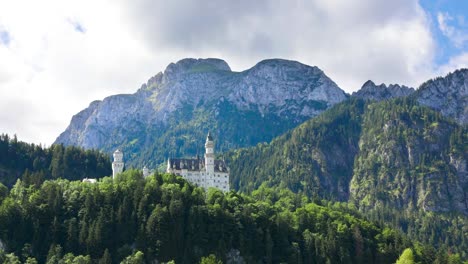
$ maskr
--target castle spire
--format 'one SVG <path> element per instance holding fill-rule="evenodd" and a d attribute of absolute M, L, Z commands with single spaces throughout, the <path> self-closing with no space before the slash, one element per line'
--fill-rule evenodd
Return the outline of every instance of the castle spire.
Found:
<path fill-rule="evenodd" d="M 209 130 L 206 141 L 208 142 L 209 141 L 213 141 L 213 138 L 210 131 Z"/>

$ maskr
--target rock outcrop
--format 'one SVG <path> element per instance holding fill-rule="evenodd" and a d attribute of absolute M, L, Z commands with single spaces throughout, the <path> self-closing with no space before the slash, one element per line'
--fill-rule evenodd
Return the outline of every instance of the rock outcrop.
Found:
<path fill-rule="evenodd" d="M 359 98 L 372 100 L 379 101 L 392 98 L 403 97 L 411 95 L 415 91 L 414 88 L 410 88 L 406 86 L 401 86 L 397 84 L 391 84 L 388 86 L 384 84 L 377 85 L 370 80 L 363 84 L 363 86 L 357 92 L 353 92 L 352 96 Z"/>
<path fill-rule="evenodd" d="M 428 81 L 421 85 L 414 95 L 417 101 L 421 104 L 432 108 L 440 112 L 445 116 L 455 119 L 459 124 L 468 124 L 468 69 L 461 69 L 449 74 L 445 77 L 441 77 Z"/>

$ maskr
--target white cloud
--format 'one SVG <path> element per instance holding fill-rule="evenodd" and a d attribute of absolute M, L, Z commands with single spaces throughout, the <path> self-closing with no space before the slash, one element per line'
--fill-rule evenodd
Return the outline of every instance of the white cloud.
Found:
<path fill-rule="evenodd" d="M 21 140 L 51 144 L 57 135 L 67 127 L 72 115 L 83 109 L 92 101 L 115 93 L 132 93 L 151 76 L 164 69 L 166 65 L 185 57 L 217 57 L 225 59 L 234 70 L 243 70 L 266 58 L 279 57 L 297 60 L 310 65 L 316 65 L 348 92 L 358 89 L 369 78 L 377 82 L 398 83 L 416 86 L 434 74 L 433 57 L 435 46 L 426 15 L 416 0 L 365 0 L 345 1 L 333 0 L 253 1 L 137 0 L 133 1 L 89 0 L 72 1 L 50 0 L 36 1 L 16 0 L 0 2 L 0 28 L 9 33 L 9 45 L 0 45 L 0 94 L 0 132 L 17 133 Z"/>
<path fill-rule="evenodd" d="M 261 59 L 272 57 L 292 58 L 308 64 L 316 65 L 325 70 L 340 86 L 349 91 L 358 89 L 363 82 L 370 78 L 385 82 L 403 82 L 414 86 L 418 83 L 421 75 L 425 75 L 433 56 L 434 46 L 426 15 L 416 1 L 399 0 L 395 1 L 374 0 L 362 1 L 317 0 L 313 1 L 254 1 L 242 1 L 220 2 L 175 0 L 168 2 L 144 0 L 137 0 L 127 7 L 129 11 L 127 19 L 137 30 L 138 37 L 152 49 L 163 49 L 179 51 L 187 51 L 202 56 L 221 53 L 234 69 L 241 70 L 251 66 Z"/>
<path fill-rule="evenodd" d="M 455 71 L 455 70 L 468 67 L 468 52 L 463 53 L 451 58 L 446 64 L 442 65 L 438 68 L 436 72 L 436 76 L 444 76 L 451 72 Z"/>

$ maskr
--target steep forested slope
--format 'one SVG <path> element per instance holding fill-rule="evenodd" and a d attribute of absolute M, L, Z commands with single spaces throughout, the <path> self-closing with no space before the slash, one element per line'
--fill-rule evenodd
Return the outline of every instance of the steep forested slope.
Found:
<path fill-rule="evenodd" d="M 440 212 L 457 211 L 468 215 L 468 177 L 466 169 L 466 162 L 468 158 L 468 138 L 467 129 L 456 124 L 444 118 L 438 113 L 417 105 L 409 100 L 398 100 L 369 105 L 364 116 L 362 132 L 359 143 L 359 153 L 354 164 L 353 178 L 350 189 L 351 200 L 361 207 L 374 207 L 378 204 L 385 204 L 398 208 L 418 208 L 423 210 Z"/>
<path fill-rule="evenodd" d="M 361 131 L 361 120 L 366 105 L 363 100 L 351 99 L 332 108 L 321 115 L 304 123 L 295 129 L 274 140 L 269 144 L 260 144 L 254 148 L 242 149 L 231 152 L 230 166 L 233 187 L 242 191 L 252 191 L 265 181 L 272 185 L 280 185 L 287 187 L 296 192 L 304 192 L 309 196 L 319 196 L 344 201 L 349 197 L 348 186 L 352 176 L 354 158 L 358 151 L 358 144 Z"/>
<path fill-rule="evenodd" d="M 461 126 L 430 109 L 419 105 L 411 99 L 405 98 L 379 102 L 369 102 L 353 99 L 335 106 L 320 116 L 309 121 L 268 144 L 262 144 L 252 148 L 238 150 L 230 153 L 230 163 L 233 185 L 241 191 L 250 192 L 265 181 L 272 186 L 279 185 L 300 193 L 304 192 L 310 197 L 319 197 L 351 202 L 369 217 L 377 221 L 384 222 L 411 234 L 415 238 L 440 246 L 447 246 L 460 251 L 467 258 L 468 217 L 468 178 L 466 166 L 468 151 L 468 135 L 466 126 Z"/>

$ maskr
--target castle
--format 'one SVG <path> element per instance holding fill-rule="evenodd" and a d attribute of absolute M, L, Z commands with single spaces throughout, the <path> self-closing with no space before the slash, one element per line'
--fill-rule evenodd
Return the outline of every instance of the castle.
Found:
<path fill-rule="evenodd" d="M 172 158 L 168 159 L 166 172 L 176 174 L 181 176 L 188 181 L 206 189 L 210 187 L 215 187 L 225 192 L 229 191 L 229 169 L 224 160 L 216 160 L 214 157 L 214 145 L 213 138 L 209 132 L 208 134 L 205 145 L 206 150 L 204 160 L 198 157 L 194 159 L 186 159 Z M 113 155 L 114 161 L 112 164 L 113 174 L 113 178 L 123 171 L 124 164 L 123 159 L 123 154 L 120 150 L 116 150 Z M 149 171 L 145 166 L 142 171 L 145 178 L 149 175 Z"/>

